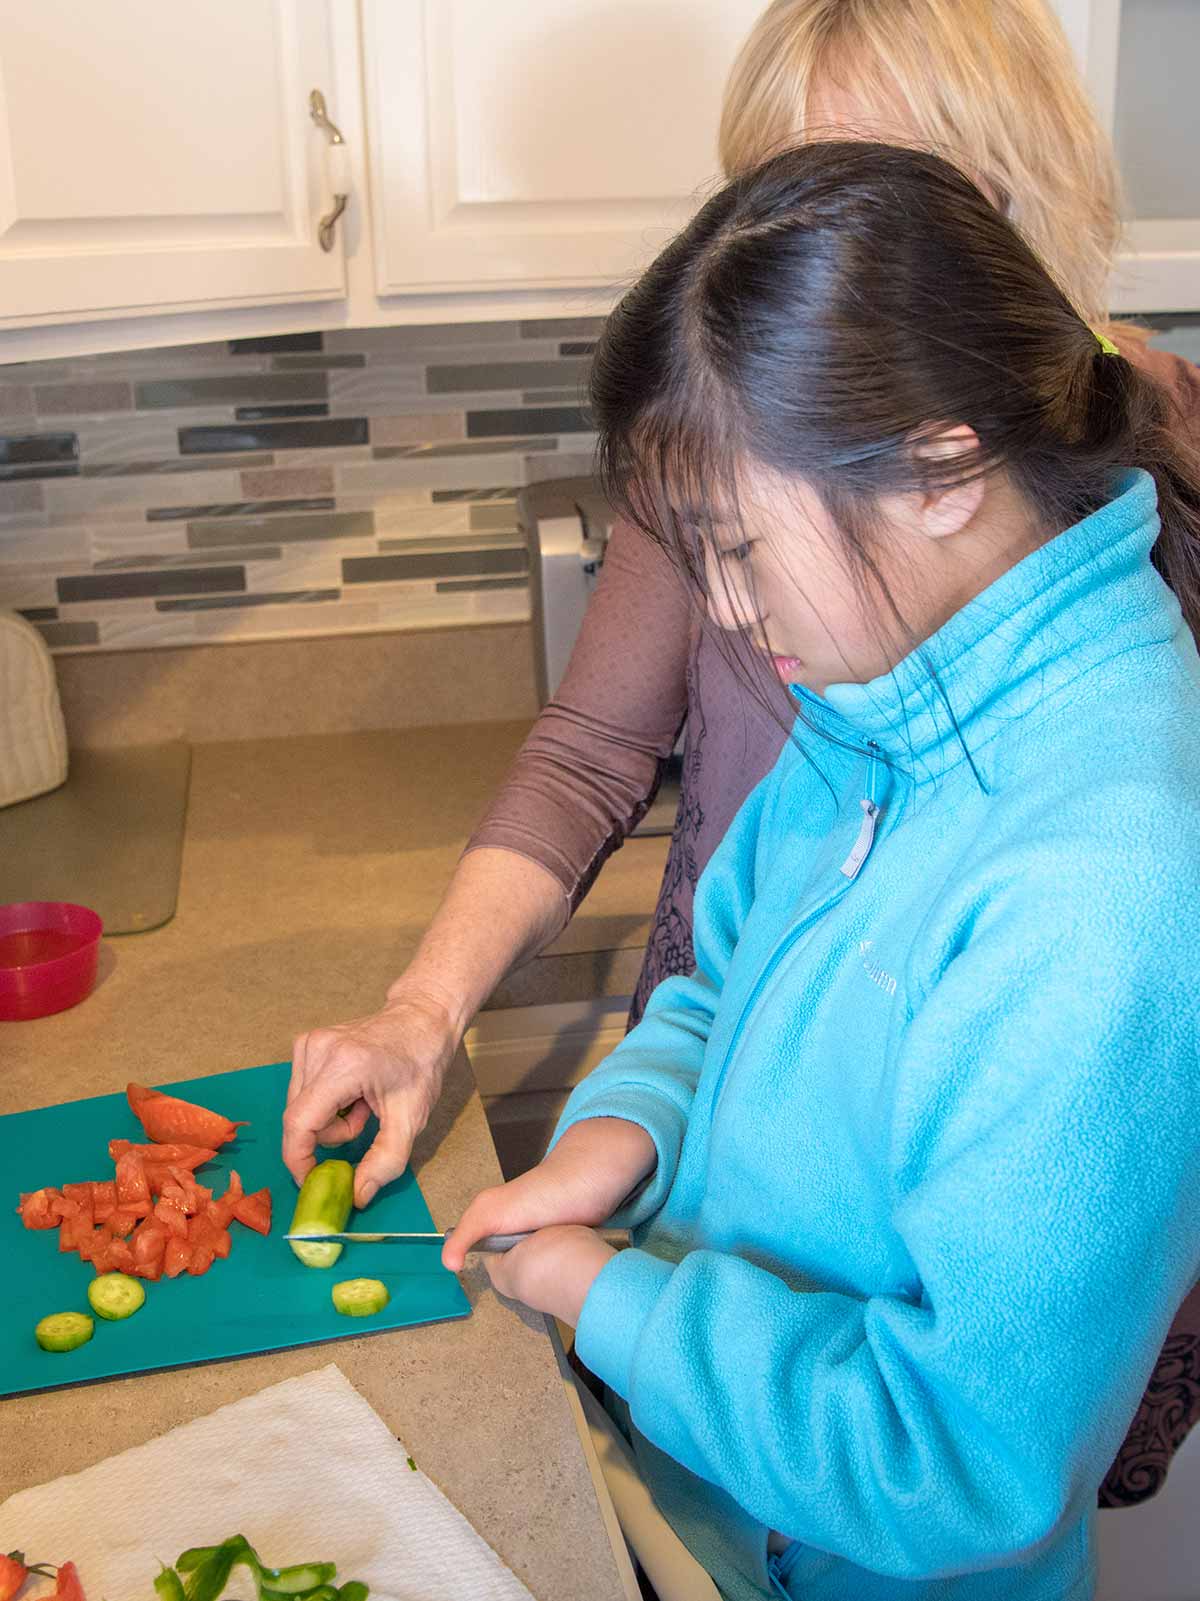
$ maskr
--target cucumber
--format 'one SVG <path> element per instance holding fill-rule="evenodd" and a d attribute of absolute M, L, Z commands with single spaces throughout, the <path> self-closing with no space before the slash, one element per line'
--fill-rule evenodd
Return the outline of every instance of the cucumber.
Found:
<path fill-rule="evenodd" d="M 122 1320 L 134 1314 L 145 1304 L 145 1292 L 143 1286 L 135 1279 L 119 1272 L 113 1272 L 95 1277 L 88 1288 L 88 1301 L 97 1315 L 106 1320 Z"/>
<path fill-rule="evenodd" d="M 344 1231 L 353 1203 L 354 1169 L 348 1161 L 331 1158 L 316 1165 L 305 1178 L 299 1193 L 289 1234 L 324 1234 Z M 306 1243 L 294 1240 L 289 1242 L 294 1253 L 307 1267 L 326 1268 L 333 1266 L 340 1256 L 343 1248 L 340 1242 Z"/>
<path fill-rule="evenodd" d="M 35 1338 L 41 1348 L 49 1352 L 67 1352 L 77 1349 L 92 1338 L 94 1331 L 94 1320 L 88 1316 L 73 1311 L 49 1315 L 40 1320 L 35 1329 Z"/>
<path fill-rule="evenodd" d="M 301 1596 L 329 1584 L 336 1575 L 336 1565 L 332 1563 L 309 1563 L 273 1570 L 263 1568 L 264 1594 L 269 1590 L 276 1596 Z"/>
<path fill-rule="evenodd" d="M 360 1278 L 339 1282 L 332 1287 L 332 1300 L 335 1310 L 341 1314 L 354 1317 L 370 1316 L 381 1312 L 390 1302 L 390 1292 L 380 1280 Z"/>

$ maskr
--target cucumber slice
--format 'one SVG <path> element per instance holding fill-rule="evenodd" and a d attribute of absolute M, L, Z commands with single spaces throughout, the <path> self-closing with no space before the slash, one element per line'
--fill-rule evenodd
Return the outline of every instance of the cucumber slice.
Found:
<path fill-rule="evenodd" d="M 112 1321 L 125 1319 L 139 1310 L 145 1303 L 145 1290 L 139 1281 L 118 1271 L 94 1277 L 88 1288 L 88 1300 L 93 1309 L 101 1318 Z"/>
<path fill-rule="evenodd" d="M 336 1577 L 336 1563 L 308 1563 L 276 1570 L 264 1569 L 263 1576 L 265 1581 L 264 1594 L 267 1587 L 277 1595 L 292 1597 L 304 1595 L 330 1583 Z"/>
<path fill-rule="evenodd" d="M 344 1230 L 353 1205 L 354 1169 L 348 1161 L 331 1158 L 316 1165 L 305 1178 L 299 1193 L 289 1234 L 318 1234 L 337 1233 Z M 334 1266 L 344 1248 L 340 1242 L 306 1243 L 294 1240 L 289 1242 L 294 1253 L 305 1266 L 324 1268 Z"/>
<path fill-rule="evenodd" d="M 353 1317 L 361 1317 L 377 1314 L 387 1306 L 390 1300 L 389 1291 L 381 1281 L 375 1279 L 360 1278 L 337 1283 L 332 1288 L 332 1303 L 338 1313 Z"/>
<path fill-rule="evenodd" d="M 49 1315 L 40 1320 L 35 1329 L 35 1338 L 41 1348 L 49 1352 L 67 1352 L 77 1349 L 92 1338 L 94 1331 L 93 1318 L 73 1311 Z"/>

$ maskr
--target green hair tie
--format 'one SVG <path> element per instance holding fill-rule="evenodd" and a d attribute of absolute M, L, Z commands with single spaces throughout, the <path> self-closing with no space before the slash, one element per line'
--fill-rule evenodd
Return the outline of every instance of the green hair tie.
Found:
<path fill-rule="evenodd" d="M 1119 356 L 1120 352 L 1116 344 L 1106 336 L 1092 329 L 1102 354 L 1109 356 Z"/>

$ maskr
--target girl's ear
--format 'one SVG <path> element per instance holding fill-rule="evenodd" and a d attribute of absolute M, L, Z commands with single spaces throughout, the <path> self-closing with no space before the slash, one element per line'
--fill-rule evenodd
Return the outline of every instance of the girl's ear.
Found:
<path fill-rule="evenodd" d="M 900 525 L 911 537 L 940 540 L 958 533 L 970 523 L 978 511 L 984 497 L 985 488 L 983 475 L 977 474 L 965 482 L 890 497 L 889 520 L 893 527 Z M 980 444 L 974 430 L 964 424 L 945 428 L 922 438 L 913 448 L 914 455 L 924 464 L 949 466 L 955 457 L 976 458 Z"/>
<path fill-rule="evenodd" d="M 919 527 L 913 530 L 931 539 L 942 539 L 960 532 L 976 515 L 984 497 L 985 488 L 983 476 L 977 473 L 965 482 L 929 491 L 917 497 L 920 502 Z M 968 425 L 960 424 L 945 429 L 921 441 L 915 448 L 916 457 L 932 466 L 949 465 L 958 457 L 977 461 L 980 447 L 977 435 Z"/>

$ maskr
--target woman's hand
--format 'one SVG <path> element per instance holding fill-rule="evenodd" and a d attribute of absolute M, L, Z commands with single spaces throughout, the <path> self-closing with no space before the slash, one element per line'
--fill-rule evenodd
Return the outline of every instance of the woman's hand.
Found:
<path fill-rule="evenodd" d="M 597 1275 L 617 1252 L 589 1228 L 579 1225 L 557 1225 L 541 1229 L 506 1253 L 486 1257 L 486 1267 L 492 1283 L 498 1292 L 576 1327 L 585 1300 Z"/>
<path fill-rule="evenodd" d="M 315 1145 L 335 1146 L 358 1136 L 372 1112 L 380 1121 L 377 1136 L 356 1170 L 355 1207 L 364 1208 L 380 1188 L 399 1176 L 407 1165 L 414 1140 L 425 1124 L 440 1094 L 443 1078 L 460 1040 L 447 1009 L 431 997 L 411 994 L 396 997 L 378 1013 L 342 1024 L 313 1030 L 295 1040 L 291 1080 L 283 1120 L 283 1159 L 298 1184 L 314 1164 Z"/>
<path fill-rule="evenodd" d="M 639 1125 L 617 1118 L 591 1118 L 572 1126 L 539 1165 L 508 1183 L 482 1191 L 473 1199 L 444 1245 L 442 1261 L 452 1271 L 461 1271 L 467 1251 L 480 1239 L 491 1234 L 545 1230 L 556 1224 L 595 1225 L 603 1223 L 656 1165 L 657 1155 L 653 1140 Z"/>

